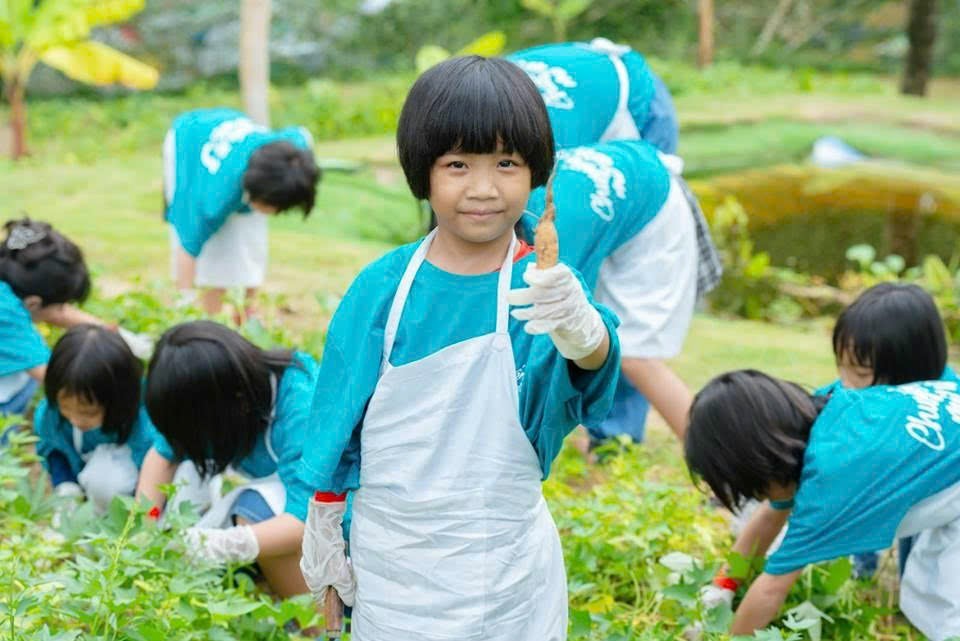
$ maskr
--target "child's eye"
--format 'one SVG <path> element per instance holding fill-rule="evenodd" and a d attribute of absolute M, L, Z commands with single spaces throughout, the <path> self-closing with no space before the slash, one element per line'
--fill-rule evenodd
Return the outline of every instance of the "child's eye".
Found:
<path fill-rule="evenodd" d="M 517 167 L 518 163 L 511 159 L 504 159 L 499 162 L 499 166 L 503 168 L 508 168 Z"/>
<path fill-rule="evenodd" d="M 455 169 L 461 169 L 466 168 L 466 166 L 464 162 L 460 161 L 452 161 L 447 164 L 448 167 Z"/>

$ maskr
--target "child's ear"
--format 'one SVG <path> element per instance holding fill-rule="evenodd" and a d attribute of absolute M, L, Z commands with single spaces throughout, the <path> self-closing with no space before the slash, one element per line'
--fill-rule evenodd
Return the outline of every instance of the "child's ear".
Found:
<path fill-rule="evenodd" d="M 29 295 L 22 300 L 23 304 L 33 317 L 40 313 L 43 307 L 43 301 L 41 297 L 36 295 Z"/>

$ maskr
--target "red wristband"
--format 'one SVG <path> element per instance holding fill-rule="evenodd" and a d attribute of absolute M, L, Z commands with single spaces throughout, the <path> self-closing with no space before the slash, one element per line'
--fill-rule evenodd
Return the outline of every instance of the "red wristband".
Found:
<path fill-rule="evenodd" d="M 313 497 L 315 501 L 323 503 L 331 503 L 342 502 L 346 500 L 347 493 L 338 494 L 331 492 L 316 491 Z"/>
<path fill-rule="evenodd" d="M 154 505 L 147 513 L 148 518 L 155 520 L 159 520 L 161 514 L 161 510 L 158 505 Z"/>
<path fill-rule="evenodd" d="M 735 592 L 739 589 L 741 582 L 732 578 L 724 576 L 716 576 L 713 581 L 714 585 L 723 589 Z"/>

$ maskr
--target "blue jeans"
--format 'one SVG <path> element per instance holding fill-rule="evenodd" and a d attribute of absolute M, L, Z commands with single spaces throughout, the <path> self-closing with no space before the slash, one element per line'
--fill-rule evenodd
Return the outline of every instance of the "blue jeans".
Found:
<path fill-rule="evenodd" d="M 645 435 L 645 425 L 650 405 L 646 398 L 635 389 L 625 376 L 621 375 L 615 392 L 614 403 L 610 413 L 603 423 L 597 427 L 587 427 L 592 441 L 601 443 L 607 440 L 623 435 L 627 435 L 636 443 L 641 443 Z"/>
<path fill-rule="evenodd" d="M 654 94 L 650 104 L 648 117 L 645 123 L 638 123 L 638 126 L 642 126 L 641 134 L 642 138 L 664 153 L 675 154 L 677 150 L 678 140 L 678 123 L 677 114 L 669 90 L 658 76 L 653 75 Z"/>
<path fill-rule="evenodd" d="M 243 519 L 250 523 L 257 523 L 262 522 L 274 517 L 275 514 L 261 494 L 255 490 L 247 489 L 240 493 L 235 500 L 228 513 L 234 523 L 238 517 Z"/>
<path fill-rule="evenodd" d="M 35 379 L 30 378 L 27 384 L 8 400 L 0 404 L 0 415 L 5 417 L 9 415 L 19 414 L 23 414 L 32 398 L 39 384 Z M 13 426 L 3 431 L 0 435 L 0 445 L 5 445 L 9 439 L 10 434 L 20 426 Z"/>

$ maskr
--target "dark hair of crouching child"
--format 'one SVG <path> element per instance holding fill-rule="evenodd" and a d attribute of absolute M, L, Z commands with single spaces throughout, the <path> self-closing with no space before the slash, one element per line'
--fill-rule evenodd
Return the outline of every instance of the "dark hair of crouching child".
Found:
<path fill-rule="evenodd" d="M 146 388 L 146 407 L 152 422 L 169 443 L 176 457 L 193 461 L 202 475 L 207 476 L 221 472 L 229 465 L 250 453 L 271 420 L 275 390 L 285 370 L 293 361 L 292 350 L 263 350 L 236 332 L 218 323 L 200 320 L 173 326 L 162 335 L 149 364 Z"/>
<path fill-rule="evenodd" d="M 6 282 L 17 297 L 22 300 L 32 296 L 38 297 L 42 307 L 86 300 L 91 288 L 91 282 L 82 252 L 79 247 L 54 229 L 47 223 L 24 218 L 5 222 L 6 239 L 0 246 L 0 280 Z"/>
<path fill-rule="evenodd" d="M 452 151 L 470 154 L 490 154 L 502 151 L 519 154 L 530 167 L 532 189 L 546 184 L 554 165 L 554 140 L 545 104 L 534 84 L 520 68 L 503 59 L 478 56 L 464 56 L 445 61 L 428 70 L 418 78 L 407 97 L 399 119 L 397 137 L 399 159 L 411 191 L 417 199 L 429 199 L 431 169 L 438 158 Z"/>
<path fill-rule="evenodd" d="M 259 147 L 251 156 L 243 177 L 243 188 L 251 201 L 264 203 L 276 208 L 278 213 L 297 208 L 301 209 L 305 217 L 309 216 L 315 204 L 318 183 L 321 177 L 321 171 L 316 164 L 312 151 L 300 148 L 287 141 L 277 141 Z"/>
<path fill-rule="evenodd" d="M 72 327 L 62 336 L 53 348 L 44 379 L 45 396 L 51 407 L 57 407 L 66 398 L 72 398 L 91 406 L 100 406 L 103 411 L 102 432 L 117 436 L 117 443 L 125 443 L 130 436 L 139 413 L 141 394 L 143 366 L 118 333 L 99 325 L 83 324 Z"/>
<path fill-rule="evenodd" d="M 897 385 L 919 381 L 936 380 L 942 376 L 947 363 L 947 343 L 943 321 L 932 297 L 917 285 L 897 283 L 881 283 L 867 290 L 839 315 L 833 334 L 833 348 L 838 364 L 845 359 L 859 366 L 873 370 L 873 384 Z"/>
<path fill-rule="evenodd" d="M 703 480 L 726 508 L 735 511 L 748 499 L 765 500 L 773 483 L 783 487 L 799 483 L 806 449 L 813 424 L 827 401 L 827 397 L 815 397 L 796 384 L 774 378 L 756 370 L 740 370 L 719 375 L 708 383 L 695 397 L 691 407 L 689 424 L 685 439 L 685 458 L 692 476 Z"/>

